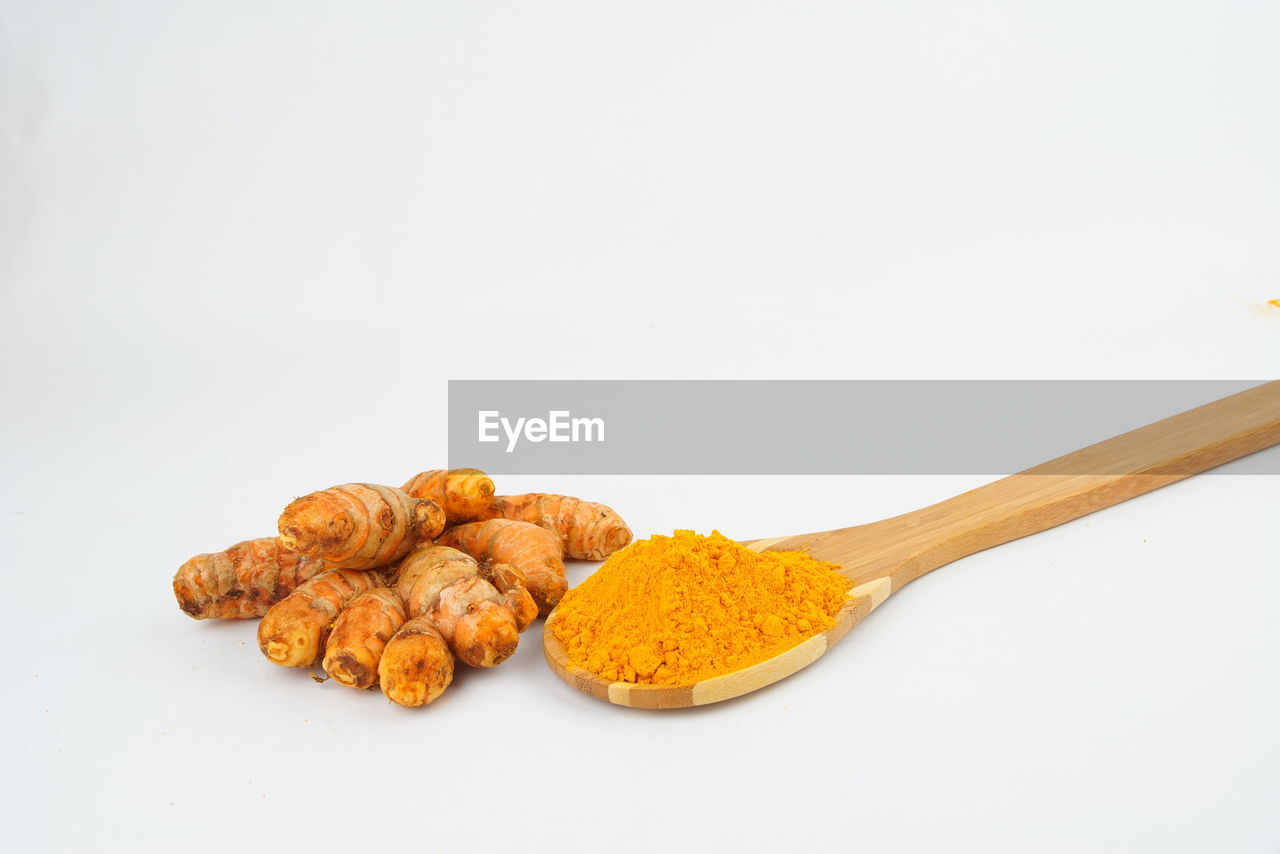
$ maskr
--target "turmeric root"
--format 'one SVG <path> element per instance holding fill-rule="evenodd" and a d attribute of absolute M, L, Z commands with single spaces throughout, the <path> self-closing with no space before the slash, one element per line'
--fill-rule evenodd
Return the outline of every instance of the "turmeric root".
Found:
<path fill-rule="evenodd" d="M 523 633 L 538 616 L 538 606 L 527 588 L 524 576 L 514 567 L 508 564 L 487 562 L 481 565 L 481 575 L 506 597 L 506 603 L 512 610 L 515 617 L 518 631 Z"/>
<path fill-rule="evenodd" d="M 479 571 L 476 561 L 458 550 L 426 545 L 414 551 L 399 564 L 395 587 L 406 606 L 406 612 L 410 619 L 431 613 L 438 602 L 441 591 L 452 583 L 472 577 Z"/>
<path fill-rule="evenodd" d="M 342 609 L 359 595 L 384 583 L 381 574 L 376 571 L 331 570 L 317 575 L 301 585 L 268 611 L 258 628 L 258 643 L 264 655 L 274 663 L 289 667 L 311 667 L 319 658 L 331 625 Z"/>
<path fill-rule="evenodd" d="M 518 625 L 513 612 L 493 586 L 478 576 L 453 583 L 442 591 L 437 606 L 431 613 L 432 621 L 450 643 L 455 654 L 466 663 L 474 667 L 493 667 L 503 662 L 515 652 L 519 639 Z"/>
<path fill-rule="evenodd" d="M 298 555 L 282 548 L 274 536 L 241 542 L 221 552 L 197 555 L 184 563 L 173 577 L 173 590 L 182 610 L 195 619 L 228 619 L 260 617 L 302 582 L 327 568 L 323 561 Z"/>
<path fill-rule="evenodd" d="M 480 561 L 508 564 L 524 575 L 526 587 L 537 604 L 540 616 L 548 614 L 567 590 L 559 535 L 529 522 L 504 519 L 490 519 L 449 528 L 438 540 L 438 544 L 458 548 Z"/>
<path fill-rule="evenodd" d="M 403 485 L 402 490 L 412 497 L 433 500 L 443 508 L 449 524 L 454 524 L 486 518 L 488 505 L 494 496 L 495 489 L 493 481 L 482 471 L 469 468 L 447 470 L 432 470 L 419 473 Z"/>
<path fill-rule="evenodd" d="M 382 691 L 392 701 L 404 706 L 420 706 L 430 703 L 440 696 L 452 681 L 454 670 L 454 658 L 445 639 L 427 615 L 408 620 L 387 643 L 378 665 L 379 680 Z"/>
<path fill-rule="evenodd" d="M 368 689 L 378 680 L 378 665 L 388 641 L 407 619 L 403 602 L 395 591 L 387 587 L 378 587 L 359 595 L 344 608 L 334 622 L 326 644 L 323 669 L 340 684 L 360 689 Z"/>
<path fill-rule="evenodd" d="M 564 556 L 571 559 L 602 560 L 625 546 L 631 541 L 632 533 L 619 514 L 606 505 L 573 497 L 551 494 L 532 493 L 518 496 L 497 496 L 490 504 L 485 517 L 518 520 L 538 525 L 555 533 L 560 537 Z"/>
<path fill-rule="evenodd" d="M 333 568 L 363 570 L 388 565 L 402 558 L 418 543 L 435 537 L 443 530 L 445 519 L 443 510 L 436 502 L 412 497 L 397 489 L 369 484 L 346 484 L 305 495 L 288 505 L 279 518 L 280 543 L 287 549 L 309 557 L 324 559 Z"/>
<path fill-rule="evenodd" d="M 457 656 L 467 664 L 477 667 L 494 667 L 513 654 L 518 644 L 519 629 L 515 612 L 507 603 L 507 597 L 482 576 L 478 562 L 458 550 L 442 546 L 425 545 L 414 550 L 400 565 L 397 589 L 406 604 L 407 614 L 412 618 L 428 616 Z"/>

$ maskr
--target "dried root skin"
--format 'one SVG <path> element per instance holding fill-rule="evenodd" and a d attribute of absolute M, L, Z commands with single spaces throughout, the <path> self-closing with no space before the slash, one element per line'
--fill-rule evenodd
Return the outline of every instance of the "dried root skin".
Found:
<path fill-rule="evenodd" d="M 458 658 L 473 667 L 495 667 L 512 656 L 518 647 L 519 633 L 514 616 L 507 605 L 491 600 L 483 600 L 470 606 L 468 612 L 457 621 L 452 646 Z"/>
<path fill-rule="evenodd" d="M 432 615 L 432 621 L 450 643 L 455 655 L 465 663 L 474 667 L 493 667 L 503 662 L 515 652 L 519 641 L 519 633 L 515 616 L 502 594 L 487 581 L 478 576 L 455 582 L 441 592 L 437 606 Z"/>
<path fill-rule="evenodd" d="M 477 469 L 463 468 L 448 470 L 432 470 L 419 473 L 403 485 L 403 491 L 413 497 L 433 500 L 443 508 L 449 523 L 454 524 L 484 518 L 488 515 L 487 509 L 495 494 L 494 482 L 483 472 Z"/>
<path fill-rule="evenodd" d="M 477 561 L 459 550 L 444 546 L 430 545 L 417 548 L 400 564 L 397 590 L 405 602 L 408 617 L 430 616 L 434 625 L 462 661 L 477 668 L 495 666 L 510 657 L 518 644 L 519 629 L 516 615 L 507 602 L 507 597 L 487 580 Z M 493 607 L 479 607 L 486 601 Z"/>
<path fill-rule="evenodd" d="M 386 646 L 390 639 L 406 621 L 405 607 L 399 595 L 389 587 L 378 587 L 359 595 L 344 608 L 334 622 L 326 643 L 323 669 L 340 684 L 366 690 L 378 681 L 378 665 Z"/>
<path fill-rule="evenodd" d="M 421 616 L 408 621 L 395 634 L 387 644 L 378 666 L 379 681 L 384 694 L 394 702 L 404 706 L 419 706 L 428 704 L 438 698 L 452 681 L 454 670 L 454 658 L 448 644 L 428 616 Z"/>
<path fill-rule="evenodd" d="M 455 582 L 476 576 L 481 572 L 477 561 L 462 551 L 443 546 L 425 544 L 413 550 L 400 564 L 396 585 L 397 591 L 406 604 L 406 613 L 410 619 L 430 614 L 436 607 L 441 591 Z"/>
<path fill-rule="evenodd" d="M 528 522 L 553 531 L 561 538 L 564 556 L 571 559 L 602 560 L 630 543 L 632 532 L 618 513 L 606 505 L 569 496 L 539 493 L 494 497 L 487 516 Z"/>
<path fill-rule="evenodd" d="M 382 584 L 381 574 L 375 571 L 330 570 L 315 576 L 301 585 L 269 610 L 258 627 L 258 644 L 263 653 L 271 662 L 288 667 L 311 667 L 321 655 L 329 629 L 341 610 L 362 593 Z"/>
<path fill-rule="evenodd" d="M 513 611 L 518 631 L 523 633 L 538 616 L 538 606 L 527 588 L 524 576 L 518 569 L 508 564 L 487 562 L 481 566 L 482 574 L 504 597 L 506 603 Z"/>
<path fill-rule="evenodd" d="M 537 604 L 540 616 L 548 614 L 567 590 L 559 535 L 532 523 L 505 519 L 491 519 L 456 526 L 449 529 L 436 541 L 440 544 L 456 547 L 482 562 L 503 563 L 511 565 L 524 575 L 526 587 Z"/>
<path fill-rule="evenodd" d="M 410 496 L 398 489 L 372 484 L 345 484 L 309 494 L 297 499 L 287 506 L 279 518 L 280 543 L 287 549 L 311 557 L 323 559 L 333 568 L 364 570 L 388 565 L 400 559 L 419 543 L 437 536 L 444 529 L 445 517 L 442 508 L 435 502 Z"/>
<path fill-rule="evenodd" d="M 221 552 L 197 555 L 183 564 L 174 576 L 173 589 L 181 609 L 195 619 L 230 619 L 260 617 L 302 582 L 327 568 L 323 561 L 298 555 L 282 548 L 275 536 L 241 542 Z"/>

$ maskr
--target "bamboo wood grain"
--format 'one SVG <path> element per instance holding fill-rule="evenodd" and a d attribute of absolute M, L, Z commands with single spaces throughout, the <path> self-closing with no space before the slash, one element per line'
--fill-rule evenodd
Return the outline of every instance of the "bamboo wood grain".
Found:
<path fill-rule="evenodd" d="M 758 551 L 805 549 L 817 558 L 839 564 L 851 583 L 850 598 L 837 616 L 835 626 L 764 662 L 736 672 L 684 686 L 655 686 L 606 681 L 570 663 L 552 630 L 556 614 L 549 615 L 543 634 L 546 659 L 553 672 L 578 689 L 618 705 L 659 709 L 703 705 L 739 696 L 784 678 L 816 660 L 870 612 L 905 585 L 932 570 L 976 552 L 1056 526 L 1273 445 L 1280 443 L 1280 381 L 1273 381 L 1134 430 L 924 508 L 884 520 L 846 528 L 751 541 L 745 544 Z"/>

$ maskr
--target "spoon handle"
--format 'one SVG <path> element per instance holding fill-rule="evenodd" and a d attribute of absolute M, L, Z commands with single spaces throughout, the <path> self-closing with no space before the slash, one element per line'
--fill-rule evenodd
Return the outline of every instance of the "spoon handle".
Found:
<path fill-rule="evenodd" d="M 1280 381 L 1272 381 L 1120 435 L 919 510 L 871 524 L 829 532 L 810 539 L 814 553 L 842 565 L 856 585 L 888 577 L 893 591 L 931 570 L 978 551 L 1042 531 L 1262 449 L 1280 443 Z"/>
<path fill-rule="evenodd" d="M 971 553 L 1046 529 L 1280 442 L 1280 384 L 1277 380 L 1116 437 L 915 512 L 877 522 L 825 532 L 750 541 L 744 545 L 757 551 L 805 548 L 817 558 L 840 564 L 840 571 L 853 581 L 849 599 L 835 616 L 834 626 L 761 663 L 688 685 L 669 686 L 611 682 L 572 663 L 553 631 L 544 631 L 544 651 L 552 671 L 578 689 L 619 705 L 663 709 L 702 705 L 737 697 L 779 680 L 811 664 L 898 588 L 929 571 Z"/>

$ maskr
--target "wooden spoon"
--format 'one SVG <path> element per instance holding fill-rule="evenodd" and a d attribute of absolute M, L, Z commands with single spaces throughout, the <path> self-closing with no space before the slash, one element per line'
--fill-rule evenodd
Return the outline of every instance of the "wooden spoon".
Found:
<path fill-rule="evenodd" d="M 688 685 L 658 686 L 607 681 L 569 662 L 553 631 L 555 611 L 548 617 L 543 633 L 545 658 L 553 671 L 571 685 L 598 698 L 623 706 L 665 709 L 709 704 L 743 695 L 791 675 L 818 659 L 856 624 L 905 585 L 932 570 L 978 551 L 1051 528 L 1280 442 L 1280 381 L 1273 381 L 1121 435 L 935 504 L 900 516 L 848 528 L 746 542 L 757 551 L 806 549 L 816 558 L 837 563 L 851 582 L 850 598 L 836 616 L 835 626 L 762 663 Z"/>

